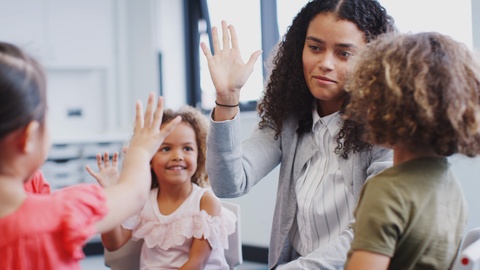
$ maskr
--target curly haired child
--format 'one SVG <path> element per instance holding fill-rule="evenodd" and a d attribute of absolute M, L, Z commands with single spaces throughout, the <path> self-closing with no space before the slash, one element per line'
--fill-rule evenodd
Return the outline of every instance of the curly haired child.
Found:
<path fill-rule="evenodd" d="M 178 111 L 164 110 L 163 123 L 167 123 L 179 116 L 183 119 L 164 141 L 151 161 L 152 187 L 149 198 L 141 212 L 127 220 L 123 225 L 110 232 L 102 234 L 102 242 L 107 249 L 113 251 L 123 246 L 130 238 L 134 240 L 143 239 L 144 243 L 140 254 L 140 269 L 209 269 L 214 270 L 229 269 L 224 254 L 224 249 L 228 247 L 228 235 L 234 233 L 236 216 L 228 210 L 222 207 L 220 202 L 210 189 L 208 185 L 208 179 L 205 169 L 208 122 L 205 116 L 198 110 L 189 106 L 184 106 Z M 108 163 L 108 153 L 105 154 L 102 162 L 101 155 L 97 155 L 97 161 L 100 169 L 99 174 L 87 169 L 103 186 L 107 186 L 116 181 L 115 175 L 118 169 L 116 165 L 117 154 L 113 156 L 112 163 Z"/>
<path fill-rule="evenodd" d="M 344 116 L 365 126 L 365 139 L 372 144 L 388 146 L 394 150 L 394 166 L 386 170 L 369 180 L 364 187 L 355 214 L 356 221 L 353 226 L 355 234 L 345 269 L 451 269 L 462 239 L 467 216 L 467 208 L 461 185 L 452 172 L 447 157 L 457 153 L 472 157 L 480 153 L 480 67 L 479 58 L 463 44 L 439 33 L 426 33 L 387 35 L 371 43 L 358 55 L 351 79 L 345 89 L 351 93 L 351 100 Z"/>

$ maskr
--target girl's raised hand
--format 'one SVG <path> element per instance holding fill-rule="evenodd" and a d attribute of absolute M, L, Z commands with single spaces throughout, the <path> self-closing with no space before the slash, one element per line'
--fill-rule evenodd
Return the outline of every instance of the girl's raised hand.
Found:
<path fill-rule="evenodd" d="M 126 155 L 132 152 L 139 150 L 148 153 L 149 159 L 151 159 L 158 149 L 164 140 L 176 126 L 181 121 L 181 117 L 179 116 L 175 118 L 161 128 L 163 113 L 163 98 L 159 97 L 154 111 L 154 102 L 155 96 L 152 92 L 148 98 L 147 108 L 144 117 L 143 113 L 141 101 L 137 101 L 136 106 L 136 115 L 134 133 L 130 141 Z"/>
<path fill-rule="evenodd" d="M 94 172 L 87 164 L 86 169 L 97 181 L 103 188 L 115 185 L 118 181 L 119 177 L 118 162 L 119 153 L 115 152 L 112 158 L 111 163 L 110 161 L 108 152 L 104 152 L 103 159 L 101 153 L 97 154 L 96 159 L 99 171 L 98 173 Z"/>
<path fill-rule="evenodd" d="M 240 91 L 253 71 L 255 62 L 262 52 L 260 50 L 253 52 L 246 65 L 242 59 L 234 26 L 232 25 L 227 26 L 226 22 L 222 20 L 222 38 L 223 48 L 219 40 L 218 31 L 216 27 L 212 27 L 212 35 L 214 54 L 213 56 L 211 52 L 205 43 L 201 43 L 202 50 L 207 59 L 210 74 L 217 93 L 217 101 L 222 104 L 238 104 L 240 96 Z"/>

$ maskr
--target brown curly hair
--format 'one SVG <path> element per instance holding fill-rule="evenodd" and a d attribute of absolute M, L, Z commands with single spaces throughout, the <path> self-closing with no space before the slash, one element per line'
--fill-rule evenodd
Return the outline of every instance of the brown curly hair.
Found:
<path fill-rule="evenodd" d="M 285 119 L 292 116 L 299 120 L 297 132 L 301 134 L 310 132 L 313 123 L 312 114 L 317 101 L 308 88 L 304 78 L 302 56 L 307 30 L 310 22 L 319 14 L 333 13 L 341 20 L 346 20 L 355 24 L 364 35 L 367 43 L 381 34 L 395 30 L 393 20 L 376 0 L 312 0 L 306 4 L 294 19 L 283 39 L 279 44 L 269 65 L 273 66 L 266 88 L 258 107 L 259 114 L 261 119 L 259 123 L 259 128 L 271 127 L 276 131 L 275 139 L 281 133 Z M 361 140 L 361 128 L 354 122 L 347 120 L 339 132 L 336 152 L 347 158 L 349 150 L 360 151 L 369 146 Z"/>
<path fill-rule="evenodd" d="M 196 136 L 196 143 L 198 147 L 197 169 L 191 179 L 191 182 L 198 185 L 198 186 L 205 187 L 209 186 L 208 179 L 205 167 L 206 159 L 206 141 L 208 130 L 208 126 L 209 124 L 205 115 L 203 115 L 201 111 L 187 105 L 185 105 L 176 111 L 170 109 L 166 109 L 163 114 L 162 125 L 168 123 L 179 115 L 182 119 L 181 122 L 185 123 L 192 127 Z M 158 182 L 155 174 L 153 170 L 151 170 L 152 182 L 152 188 L 158 187 Z"/>
<path fill-rule="evenodd" d="M 440 155 L 447 156 L 457 153 L 474 156 L 480 153 L 480 65 L 479 58 L 463 44 L 458 42 L 447 36 L 433 32 L 426 33 L 387 35 L 371 43 L 357 56 L 355 66 L 345 87 L 351 94 L 351 99 L 344 116 L 355 121 L 363 122 L 366 130 L 366 140 L 372 144 L 389 145 L 401 145 L 412 151 L 431 149 Z"/>

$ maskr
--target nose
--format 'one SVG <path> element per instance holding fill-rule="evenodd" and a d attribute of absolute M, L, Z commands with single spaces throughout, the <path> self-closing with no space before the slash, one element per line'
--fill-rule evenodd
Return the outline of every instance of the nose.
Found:
<path fill-rule="evenodd" d="M 320 57 L 319 62 L 318 64 L 320 69 L 323 71 L 330 71 L 334 70 L 335 66 L 334 64 L 335 60 L 333 54 L 330 52 L 325 52 L 318 57 Z"/>
<path fill-rule="evenodd" d="M 175 150 L 177 151 L 173 151 L 172 156 L 172 160 L 177 161 L 182 161 L 184 160 L 183 153 L 181 150 Z"/>

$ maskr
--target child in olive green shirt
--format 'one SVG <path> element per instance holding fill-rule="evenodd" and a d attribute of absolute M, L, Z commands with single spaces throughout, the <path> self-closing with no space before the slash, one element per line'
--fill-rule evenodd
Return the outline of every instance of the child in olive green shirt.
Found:
<path fill-rule="evenodd" d="M 394 151 L 394 166 L 386 170 L 369 180 L 363 188 L 355 213 L 354 236 L 345 269 L 349 270 L 362 269 L 450 269 L 457 255 L 467 217 L 466 204 L 460 184 L 451 171 L 446 157 L 456 153 L 474 156 L 480 154 L 480 63 L 469 49 L 449 37 L 436 33 L 387 35 L 371 43 L 357 57 L 351 80 L 345 88 L 353 94 L 344 117 L 360 123 L 365 127 L 365 137 L 369 143 L 391 147 Z"/>

